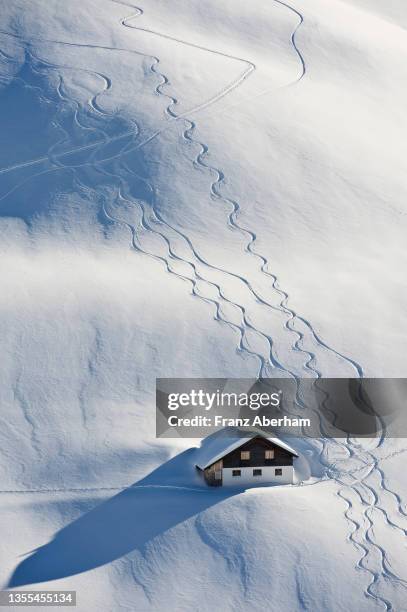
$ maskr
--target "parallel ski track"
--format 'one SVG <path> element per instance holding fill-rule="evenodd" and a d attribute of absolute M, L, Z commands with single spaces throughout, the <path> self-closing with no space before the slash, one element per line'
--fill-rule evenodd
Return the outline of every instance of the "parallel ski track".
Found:
<path fill-rule="evenodd" d="M 219 188 L 224 179 L 223 172 L 219 169 L 204 163 L 203 156 L 207 153 L 208 149 L 206 145 L 192 138 L 192 134 L 196 126 L 194 122 L 189 121 L 189 126 L 184 132 L 184 138 L 189 141 L 200 145 L 201 151 L 196 158 L 195 163 L 217 174 L 217 180 L 211 184 L 211 195 L 232 205 L 232 211 L 229 216 L 229 224 L 249 236 L 249 241 L 245 249 L 260 259 L 262 264 L 261 270 L 272 278 L 272 287 L 281 294 L 282 298 L 279 306 L 291 316 L 291 320 L 295 319 L 296 313 L 287 307 L 288 295 L 277 287 L 277 278 L 266 269 L 268 265 L 267 259 L 253 250 L 256 237 L 254 233 L 247 229 L 240 226 L 235 219 L 240 208 L 237 202 L 221 195 Z M 374 593 L 373 588 L 379 578 L 379 574 L 372 571 L 368 568 L 372 575 L 372 580 L 366 590 L 368 596 L 382 603 L 388 611 L 393 609 L 389 601 Z M 383 575 L 401 582 L 404 582 L 393 574 L 385 564 L 385 551 L 380 548 L 382 561 L 382 571 Z M 300 319 L 311 332 L 317 344 L 329 350 L 334 350 L 323 342 L 313 330 L 311 324 L 301 317 Z M 359 376 L 363 378 L 363 371 L 360 365 L 335 350 L 336 355 L 352 364 Z M 364 539 L 372 546 L 380 547 L 370 539 L 368 531 L 373 524 L 367 514 L 369 508 L 365 508 L 364 514 L 369 521 L 369 525 L 364 534 Z M 321 374 L 313 367 L 314 355 L 308 354 L 310 356 L 305 366 L 312 371 L 320 378 Z M 390 521 L 386 511 L 379 507 L 377 495 L 375 495 L 374 506 L 384 513 L 386 521 L 394 527 L 398 527 Z M 294 346 L 298 350 L 302 350 L 298 344 L 303 338 L 299 333 L 289 327 L 289 320 L 286 324 L 287 330 L 296 332 L 299 336 Z M 176 105 L 176 100 L 171 98 L 171 102 L 166 111 L 173 116 Z M 295 44 L 295 32 L 291 40 L 301 58 L 304 76 L 306 70 L 304 61 Z M 249 284 L 250 290 L 259 301 L 272 308 L 274 307 L 255 293 Z M 368 547 L 364 547 L 362 557 L 359 563 L 362 568 L 362 560 L 370 553 Z M 162 74 L 163 82 L 168 83 L 167 79 Z M 369 453 L 371 459 L 377 460 L 373 454 Z M 350 455 L 354 454 L 354 449 L 349 449 Z M 207 265 L 202 259 L 198 255 L 198 260 Z M 300 26 L 304 18 L 300 15 Z M 198 254 L 194 251 L 195 257 Z M 337 493 L 342 497 L 341 492 Z"/>
<path fill-rule="evenodd" d="M 162 129 L 156 131 L 150 136 L 136 146 L 137 149 L 149 143 L 169 127 L 170 121 L 178 121 L 184 117 L 188 117 L 205 109 L 219 101 L 241 85 L 256 69 L 256 65 L 249 60 L 231 55 L 186 41 L 172 37 L 166 34 L 135 26 L 130 26 L 128 22 L 143 15 L 142 9 L 121 1 L 111 0 L 112 2 L 133 8 L 137 12 L 120 20 L 123 26 L 173 41 L 180 44 L 196 48 L 229 59 L 244 63 L 248 66 L 242 74 L 206 101 L 178 115 L 169 112 L 170 119 Z M 0 34 L 6 35 L 29 45 L 36 42 L 54 44 L 66 46 L 108 50 L 133 53 L 140 56 L 147 57 L 144 53 L 131 49 L 92 44 L 31 37 L 29 41 L 16 33 L 0 30 Z M 305 61 L 296 43 L 296 34 L 304 20 L 301 13 L 289 5 L 279 0 L 272 0 L 278 4 L 284 6 L 298 16 L 300 20 L 291 37 L 291 41 L 301 63 L 302 69 L 301 75 L 293 82 L 298 83 L 306 74 Z M 18 169 L 42 163 L 48 161 L 47 156 L 38 158 L 0 169 L 0 175 Z M 85 146 L 57 154 L 63 157 L 95 147 L 99 146 L 99 141 Z M 111 137 L 110 142 L 132 135 L 127 132 L 115 137 Z M 150 69 L 156 73 L 155 67 L 159 62 L 159 58 L 151 56 L 154 62 Z M 162 73 L 157 73 L 164 81 L 161 85 L 168 84 L 168 80 Z M 96 73 L 104 78 L 109 79 L 104 75 Z M 4 57 L 9 57 L 3 52 Z"/>
<path fill-rule="evenodd" d="M 368 565 L 365 569 L 371 573 L 372 579 L 366 590 L 367 596 L 381 602 L 388 611 L 392 609 L 391 603 L 387 600 L 374 593 L 373 588 L 379 579 L 381 574 L 393 579 L 400 581 L 400 579 L 391 572 L 385 564 L 385 554 L 381 548 L 382 568 L 382 573 L 371 571 Z M 208 151 L 207 147 L 202 143 L 198 143 L 201 147 L 201 151 L 196 158 L 195 163 L 217 173 L 218 179 L 211 185 L 211 191 L 213 196 L 223 199 L 217 188 L 224 178 L 223 174 L 219 169 L 208 166 L 203 162 L 203 157 Z M 253 254 L 258 255 L 253 252 L 252 246 L 256 238 L 255 235 L 248 230 L 237 225 L 235 218 L 236 214 L 239 209 L 239 205 L 235 202 L 228 200 L 233 205 L 233 210 L 229 217 L 230 224 L 247 233 L 250 237 L 250 241 L 247 246 L 247 250 Z M 184 133 L 184 138 L 196 143 L 191 136 L 196 124 L 190 121 L 189 126 Z M 263 257 L 262 263 L 262 272 L 269 273 L 273 280 L 273 286 L 276 290 L 277 279 L 266 270 L 267 262 Z M 365 545 L 362 549 L 362 557 L 358 565 L 364 568 L 363 561 L 369 554 L 369 547 Z M 364 534 L 364 539 L 372 546 L 378 548 L 369 537 L 368 530 L 368 526 Z M 283 297 L 279 307 L 286 306 L 288 299 L 288 295 L 281 292 Z M 174 114 L 173 110 L 176 106 L 176 100 L 172 99 L 168 109 L 169 113 Z M 363 376 L 363 372 L 359 365 L 352 362 L 356 369 L 359 376 Z M 386 517 L 389 523 L 387 514 L 383 509 L 379 508 L 377 496 L 375 497 L 375 506 L 385 513 Z M 307 363 L 307 367 L 311 370 L 313 369 L 310 364 L 314 357 L 310 355 L 310 359 Z M 202 258 L 194 252 L 195 256 L 203 263 L 207 264 L 207 262 L 202 262 Z M 315 335 L 314 339 L 321 345 L 319 337 Z M 295 312 L 290 312 L 292 319 L 295 317 Z M 298 344 L 300 337 L 297 341 L 296 348 L 301 350 Z M 369 510 L 366 507 L 365 514 Z M 338 356 L 344 358 L 340 353 Z M 373 523 L 369 521 L 370 527 Z M 324 348 L 329 348 L 324 344 Z M 287 321 L 287 327 L 290 329 Z M 354 452 L 352 448 L 351 454 Z M 262 258 L 259 254 L 258 257 Z"/>
<path fill-rule="evenodd" d="M 138 12 L 130 16 L 121 20 L 121 24 L 125 27 L 142 31 L 152 35 L 171 40 L 177 43 L 196 48 L 210 53 L 246 64 L 247 66 L 243 73 L 221 90 L 204 102 L 199 104 L 177 116 L 170 116 L 170 121 L 167 121 L 165 127 L 156 131 L 141 143 L 137 145 L 137 149 L 149 143 L 165 130 L 169 128 L 169 123 L 172 123 L 192 114 L 200 112 L 220 100 L 242 84 L 256 68 L 255 64 L 248 60 L 230 55 L 204 47 L 151 30 L 128 25 L 127 22 L 143 15 L 143 10 L 137 7 L 132 7 Z M 23 36 L 2 30 L 0 30 L 1 35 L 2 34 L 24 42 L 26 44 L 30 44 L 33 42 L 40 42 L 75 47 L 90 48 L 133 53 L 142 57 L 148 57 L 147 55 L 136 50 L 102 45 L 79 43 L 49 39 L 43 39 L 31 37 L 29 42 L 25 40 Z M 45 156 L 8 167 L 0 169 L 0 174 L 2 174 L 21 168 L 41 163 L 49 159 Z M 94 147 L 97 147 L 100 143 L 96 142 L 86 146 L 70 150 L 59 154 L 62 157 Z M 110 139 L 111 141 L 121 139 L 131 135 L 131 132 L 127 132 Z M 154 62 L 151 68 L 152 72 L 156 72 L 155 65 L 159 63 L 159 57 L 151 56 Z M 160 73 L 159 74 L 164 80 L 160 87 L 168 83 L 168 79 Z M 109 77 L 95 73 L 107 79 Z"/>

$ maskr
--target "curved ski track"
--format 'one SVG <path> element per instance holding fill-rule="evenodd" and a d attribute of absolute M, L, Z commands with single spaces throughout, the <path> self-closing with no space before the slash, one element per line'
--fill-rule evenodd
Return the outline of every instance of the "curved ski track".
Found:
<path fill-rule="evenodd" d="M 195 164 L 200 165 L 208 170 L 216 173 L 217 179 L 211 185 L 211 195 L 232 205 L 232 211 L 229 216 L 229 224 L 248 236 L 249 240 L 246 250 L 260 259 L 262 264 L 261 270 L 272 278 L 272 285 L 282 298 L 279 307 L 289 314 L 292 321 L 298 315 L 287 307 L 288 295 L 277 287 L 277 278 L 266 270 L 268 264 L 267 259 L 253 250 L 256 237 L 254 233 L 249 230 L 238 225 L 236 218 L 239 208 L 238 203 L 222 196 L 219 190 L 224 177 L 220 169 L 205 164 L 203 158 L 208 150 L 207 146 L 193 139 L 192 134 L 196 126 L 192 121 L 188 121 L 189 125 L 184 132 L 185 139 L 200 145 L 202 151 L 196 156 Z M 364 512 L 369 524 L 364 533 L 364 540 L 374 547 L 380 549 L 382 562 L 381 575 L 403 582 L 389 570 L 385 563 L 385 551 L 374 542 L 368 534 L 373 524 L 367 513 L 370 506 Z M 374 572 L 367 567 L 372 576 L 372 580 L 366 590 L 367 596 L 377 600 L 383 604 L 387 610 L 392 610 L 392 606 L 389 601 L 374 593 L 373 587 L 379 579 L 380 574 Z M 322 341 L 312 328 L 311 324 L 301 317 L 300 319 L 311 332 L 317 344 L 329 350 L 333 350 Z M 353 366 L 359 376 L 363 376 L 363 371 L 360 365 L 334 350 L 338 357 L 348 360 Z M 286 323 L 287 330 L 297 333 L 298 337 L 294 345 L 294 349 L 304 352 L 299 346 L 303 336 L 289 327 L 289 319 Z M 316 359 L 314 355 L 308 353 L 308 360 L 305 367 L 312 371 L 319 377 L 320 373 L 310 364 Z M 368 546 L 361 546 L 362 556 L 358 564 L 359 568 L 363 568 L 363 560 L 368 556 L 370 551 Z M 388 523 L 395 527 L 396 525 L 390 521 L 386 511 L 378 506 L 378 498 L 375 494 L 374 501 L 374 506 L 383 512 Z M 275 307 L 258 296 L 249 283 L 249 288 L 257 300 L 272 308 Z M 190 245 L 195 256 L 202 264 L 209 265 L 196 252 L 191 243 Z M 173 116 L 172 107 L 176 107 L 176 100 L 172 99 L 167 111 Z M 375 460 L 375 470 L 377 467 L 377 459 L 369 452 L 370 458 Z M 168 242 L 169 256 L 173 255 Z M 217 313 L 219 315 L 219 303 L 216 303 Z M 295 47 L 295 31 L 292 38 Z M 243 321 L 247 323 L 243 309 Z M 272 355 L 272 345 L 270 341 L 270 355 Z M 303 64 L 303 76 L 305 72 L 305 64 Z M 219 296 L 223 297 L 219 286 Z M 273 366 L 278 365 L 270 359 Z M 300 14 L 300 26 L 303 18 Z M 165 78 L 162 74 L 163 81 L 168 82 Z M 342 496 L 342 492 L 338 491 L 338 495 Z M 241 343 L 243 336 L 243 332 L 241 332 Z M 242 281 L 248 283 L 247 278 Z M 193 284 L 193 293 L 196 288 Z M 154 210 L 156 217 L 158 211 Z M 131 227 L 132 233 L 135 227 Z M 348 512 L 346 516 L 350 520 Z M 143 209 L 143 220 L 145 213 Z M 397 495 L 390 491 L 392 495 Z M 353 453 L 353 449 L 349 452 Z M 384 482 L 382 478 L 383 487 Z"/>
<path fill-rule="evenodd" d="M 155 131 L 152 135 L 136 146 L 137 149 L 149 143 L 169 127 L 170 121 L 177 121 L 203 110 L 222 99 L 243 83 L 256 68 L 255 64 L 251 61 L 194 44 L 190 42 L 175 38 L 165 34 L 144 28 L 128 25 L 128 21 L 132 20 L 144 14 L 140 8 L 118 0 L 111 0 L 111 2 L 134 8 L 137 12 L 119 21 L 123 26 L 173 41 L 177 43 L 192 47 L 223 57 L 248 64 L 246 70 L 237 78 L 219 92 L 204 102 L 180 114 L 176 115 L 167 109 L 170 119 L 163 129 Z M 33 42 L 39 42 L 76 47 L 100 49 L 133 53 L 145 57 L 146 55 L 133 49 L 130 49 L 85 43 L 76 43 L 65 41 L 32 37 L 27 42 L 23 36 L 10 32 L 0 30 L 0 34 L 6 35 L 29 45 Z M 295 37 L 297 32 L 304 20 L 301 13 L 289 5 L 279 0 L 272 1 L 284 6 L 298 16 L 300 20 L 291 37 L 292 44 L 301 63 L 302 69 L 301 75 L 293 82 L 298 83 L 306 74 L 306 68 L 304 59 L 296 43 Z M 8 167 L 0 168 L 0 175 L 17 169 L 48 161 L 47 156 L 39 158 Z M 150 68 L 164 80 L 160 87 L 168 83 L 168 79 L 160 73 L 156 72 L 154 66 L 159 63 L 159 58 L 151 56 L 155 63 Z M 58 154 L 62 157 L 84 150 L 83 148 L 78 148 Z M 127 137 L 132 134 L 127 132 L 115 137 L 111 137 L 111 141 Z M 86 149 L 98 146 L 97 142 L 85 147 Z"/>

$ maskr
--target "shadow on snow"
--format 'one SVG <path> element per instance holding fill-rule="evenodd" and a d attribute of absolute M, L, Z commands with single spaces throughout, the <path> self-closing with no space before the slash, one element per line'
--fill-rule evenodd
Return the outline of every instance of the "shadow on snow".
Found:
<path fill-rule="evenodd" d="M 190 488 L 174 485 L 174 476 L 178 476 L 187 470 L 192 470 L 194 449 L 189 449 L 173 458 L 133 485 L 95 508 L 59 531 L 51 541 L 37 549 L 18 565 L 9 581 L 8 588 L 49 581 L 85 572 L 111 562 L 138 549 L 142 549 L 150 540 L 194 516 L 242 491 L 241 489 L 210 489 L 205 486 Z"/>

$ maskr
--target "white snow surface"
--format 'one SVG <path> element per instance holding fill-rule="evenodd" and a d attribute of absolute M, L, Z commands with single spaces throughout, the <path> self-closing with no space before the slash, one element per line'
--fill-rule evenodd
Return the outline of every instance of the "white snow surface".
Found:
<path fill-rule="evenodd" d="M 1 505 L 0 570 L 1 588 L 74 589 L 78 594 L 78 611 L 270 611 L 407 611 L 407 488 L 405 439 L 295 440 L 297 484 L 236 492 L 208 489 L 196 473 L 196 441 L 155 439 L 155 377 L 358 376 L 406 377 L 407 291 L 405 282 L 407 219 L 407 87 L 407 11 L 404 0 L 251 0 L 139 0 L 138 5 L 120 0 L 2 0 L 0 14 L 0 501 Z"/>

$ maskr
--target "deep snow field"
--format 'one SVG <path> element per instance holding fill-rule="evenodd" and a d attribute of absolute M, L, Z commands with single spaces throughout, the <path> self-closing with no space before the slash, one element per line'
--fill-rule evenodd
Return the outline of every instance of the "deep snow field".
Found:
<path fill-rule="evenodd" d="M 221 0 L 140 0 L 137 6 L 116 0 L 0 0 L 0 587 L 77 590 L 79 612 L 250 611 L 313 612 L 407 610 L 407 510 L 406 439 L 290 440 L 300 454 L 296 485 L 237 491 L 208 489 L 194 472 L 197 440 L 155 439 L 155 377 L 358 376 L 406 377 L 407 236 L 407 10 L 404 0 Z"/>

